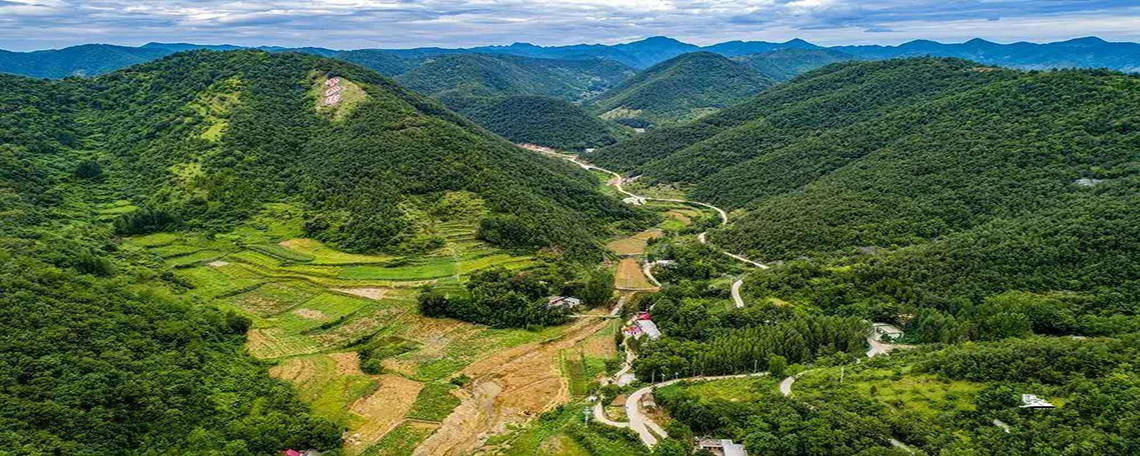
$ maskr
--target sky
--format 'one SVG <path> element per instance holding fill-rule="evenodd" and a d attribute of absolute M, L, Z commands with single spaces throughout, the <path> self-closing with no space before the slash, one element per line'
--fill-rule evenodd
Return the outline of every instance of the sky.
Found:
<path fill-rule="evenodd" d="M 1030 41 L 1047 42 L 1094 35 L 1112 41 L 1140 41 L 1140 0 L 599 0 L 282 0 L 0 0 L 0 49 L 17 50 L 49 49 L 87 43 L 138 45 L 153 41 L 210 44 L 316 46 L 337 49 L 421 47 L 425 46 L 464 47 L 522 42 L 546 45 L 589 43 L 611 44 L 662 35 L 702 46 L 730 40 L 784 41 L 797 37 L 822 45 L 859 44 L 897 44 L 917 38 L 959 43 L 976 37 L 998 42 Z"/>

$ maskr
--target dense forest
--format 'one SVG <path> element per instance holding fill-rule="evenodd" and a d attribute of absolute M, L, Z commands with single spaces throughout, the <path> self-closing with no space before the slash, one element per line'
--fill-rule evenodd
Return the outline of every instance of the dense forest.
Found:
<path fill-rule="evenodd" d="M 775 51 L 737 56 L 731 60 L 741 63 L 757 72 L 774 80 L 784 82 L 806 72 L 834 63 L 854 60 L 851 56 L 840 52 L 823 49 L 781 49 Z"/>
<path fill-rule="evenodd" d="M 529 143 L 564 149 L 580 150 L 608 145 L 629 134 L 618 124 L 601 120 L 574 103 L 589 99 L 633 76 L 633 69 L 614 61 L 597 59 L 583 60 L 561 60 L 532 58 L 503 55 L 452 54 L 418 58 L 411 69 L 397 76 L 397 80 L 404 86 L 439 99 L 448 107 L 487 129 L 516 143 Z M 374 64 L 382 68 L 392 68 L 391 54 L 360 51 L 352 59 L 366 65 Z"/>
<path fill-rule="evenodd" d="M 657 393 L 657 400 L 694 433 L 724 435 L 743 442 L 751 453 L 799 455 L 818 454 L 852 455 L 861 454 L 979 454 L 1002 455 L 1041 454 L 1084 454 L 1129 455 L 1140 451 L 1134 429 L 1138 419 L 1136 390 L 1140 376 L 1133 364 L 1138 347 L 1135 335 L 1120 339 L 1079 340 L 1048 338 L 1015 339 L 999 343 L 971 344 L 935 350 L 902 354 L 845 367 L 845 383 L 835 377 L 798 381 L 792 399 L 772 391 L 757 401 L 741 403 L 700 397 L 681 389 Z M 884 396 L 884 389 L 916 381 L 930 385 L 929 396 L 909 402 Z M 1068 397 L 1061 408 L 1040 410 L 1019 408 L 1022 394 L 1028 390 L 1047 397 Z M 942 397 L 934 396 L 939 388 L 958 388 Z M 889 440 L 906 444 L 908 449 L 892 448 Z M 928 409 L 917 405 L 929 401 Z"/>
<path fill-rule="evenodd" d="M 609 145 L 617 142 L 618 138 L 629 136 L 621 127 L 594 116 L 579 106 L 567 101 L 550 97 L 521 95 L 500 97 L 470 97 L 449 100 L 449 107 L 491 131 L 513 142 L 536 144 L 566 150 L 581 150 Z"/>
<path fill-rule="evenodd" d="M 308 233 L 349 251 L 411 251 L 434 245 L 418 233 L 418 218 L 448 191 L 469 191 L 486 203 L 494 219 L 513 228 L 489 237 L 507 248 L 542 249 L 566 259 L 598 259 L 598 239 L 612 222 L 645 217 L 596 192 L 596 178 L 564 163 L 518 149 L 428 99 L 355 65 L 299 54 L 194 51 L 91 79 L 38 80 L 0 75 L 5 91 L 0 97 L 0 288 L 6 330 L 0 340 L 0 446 L 18 454 L 137 454 L 275 454 L 284 448 L 337 449 L 342 428 L 310 414 L 287 385 L 266 375 L 267 366 L 244 354 L 242 346 L 248 318 L 206 308 L 171 292 L 186 285 L 151 257 L 119 249 L 117 235 L 188 229 L 208 235 L 231 228 L 270 202 L 292 202 L 305 207 Z M 341 101 L 334 105 L 320 104 L 321 90 L 330 75 L 341 78 Z M 134 204 L 121 212 L 100 214 L 98 208 L 123 199 Z"/>
<path fill-rule="evenodd" d="M 628 124 L 632 122 L 665 125 L 687 120 L 691 120 L 739 102 L 775 83 L 772 79 L 719 55 L 707 52 L 693 52 L 676 57 L 653 66 L 591 101 L 591 109 L 606 119 L 616 120 Z"/>
<path fill-rule="evenodd" d="M 1021 334 L 1016 325 L 1004 333 L 990 324 L 1001 318 L 1045 318 L 1029 314 L 995 316 L 983 311 L 1004 292 L 1024 292 L 1066 315 L 1066 329 L 1052 333 L 1113 334 L 1136 328 L 1140 247 L 1135 152 L 1140 140 L 1140 77 L 1100 71 L 1021 72 L 991 68 L 960 60 L 913 59 L 832 65 L 773 88 L 746 103 L 686 125 L 659 130 L 596 152 L 593 161 L 645 175 L 648 181 L 689 183 L 693 198 L 741 210 L 729 227 L 710 232 L 710 242 L 757 258 L 792 261 L 791 266 L 751 275 L 746 291 L 755 297 L 814 303 L 833 315 L 854 316 L 905 325 L 916 339 L 946 342 Z"/>

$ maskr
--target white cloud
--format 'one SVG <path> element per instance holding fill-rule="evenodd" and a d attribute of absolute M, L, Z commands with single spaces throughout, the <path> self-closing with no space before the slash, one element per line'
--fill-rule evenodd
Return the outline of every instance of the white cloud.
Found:
<path fill-rule="evenodd" d="M 89 42 L 105 42 L 133 45 L 151 41 L 180 41 L 250 45 L 270 44 L 290 46 L 316 45 L 341 48 L 439 46 L 468 46 L 526 41 L 552 45 L 592 42 L 611 43 L 655 35 L 671 36 L 700 45 L 734 39 L 784 40 L 797 37 L 825 44 L 860 42 L 895 43 L 916 38 L 964 40 L 975 36 L 995 40 L 1050 40 L 1091 34 L 1117 40 L 1140 40 L 1140 8 L 1134 0 L 599 0 L 291 0 L 176 0 L 139 2 L 126 0 L 0 0 L 0 48 L 35 49 Z"/>

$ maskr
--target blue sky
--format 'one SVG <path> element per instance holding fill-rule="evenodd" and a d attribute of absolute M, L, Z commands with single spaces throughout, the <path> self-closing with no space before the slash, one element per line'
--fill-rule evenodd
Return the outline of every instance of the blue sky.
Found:
<path fill-rule="evenodd" d="M 978 37 L 1000 42 L 1025 41 L 1045 42 L 1094 35 L 1113 41 L 1140 41 L 1140 1 L 1134 0 L 725 0 L 305 0 L 279 1 L 243 0 L 0 0 L 0 48 L 14 50 L 47 49 L 92 42 L 137 45 L 151 41 L 251 45 L 316 46 L 340 49 L 433 46 L 462 47 L 523 41 L 544 45 L 623 42 L 660 34 L 703 45 L 730 40 L 785 40 L 797 37 L 821 44 L 895 44 L 918 38 L 955 42 Z"/>

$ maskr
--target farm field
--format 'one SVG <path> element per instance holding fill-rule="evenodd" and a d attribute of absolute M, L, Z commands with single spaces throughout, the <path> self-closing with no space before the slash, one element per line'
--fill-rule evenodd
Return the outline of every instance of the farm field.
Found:
<path fill-rule="evenodd" d="M 649 240 L 662 237 L 663 233 L 660 229 L 652 228 L 636 234 L 615 240 L 607 244 L 607 248 L 617 254 L 623 256 L 640 255 L 644 254 Z"/>
<path fill-rule="evenodd" d="M 651 289 L 653 286 L 643 272 L 640 264 L 636 259 L 630 258 L 623 258 L 618 265 L 615 281 L 615 287 L 622 289 Z"/>
<path fill-rule="evenodd" d="M 275 363 L 269 374 L 293 384 L 300 398 L 316 412 L 346 427 L 344 452 L 350 455 L 406 454 L 435 432 L 468 394 L 448 381 L 478 361 L 509 350 L 559 340 L 567 331 L 566 326 L 531 331 L 520 329 L 494 329 L 455 320 L 422 317 L 416 305 L 417 287 L 427 283 L 459 293 L 468 273 L 497 266 L 523 270 L 536 264 L 532 257 L 509 255 L 475 239 L 475 223 L 440 222 L 434 227 L 445 241 L 444 246 L 426 254 L 411 256 L 365 255 L 339 251 L 319 241 L 301 237 L 299 212 L 287 205 L 272 205 L 259 217 L 229 233 L 208 237 L 188 234 L 160 233 L 126 239 L 123 247 L 168 264 L 190 296 L 251 318 L 246 347 L 253 356 Z M 357 351 L 365 345 L 376 347 L 382 357 L 380 374 L 363 373 Z M 558 373 L 556 358 L 546 361 L 550 372 Z M 563 380 L 555 375 L 553 391 L 558 391 Z M 592 366 L 602 362 L 591 356 Z"/>
<path fill-rule="evenodd" d="M 930 374 L 911 372 L 910 366 L 890 369 L 886 368 L 869 368 L 843 372 L 833 368 L 811 370 L 804 373 L 795 383 L 793 389 L 796 398 L 806 400 L 825 400 L 828 395 L 837 390 L 853 391 L 859 396 L 873 399 L 898 412 L 909 412 L 934 417 L 947 411 L 970 411 L 974 409 L 974 401 L 977 395 L 986 385 L 982 383 L 944 380 Z M 1058 403 L 1064 402 L 1059 398 L 1050 398 Z M 843 377 L 840 384 L 841 373 Z"/>

